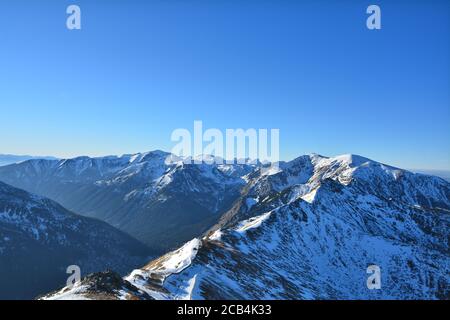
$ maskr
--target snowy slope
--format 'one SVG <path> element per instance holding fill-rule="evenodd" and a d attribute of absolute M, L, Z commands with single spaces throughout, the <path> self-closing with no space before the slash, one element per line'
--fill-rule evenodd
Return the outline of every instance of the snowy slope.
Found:
<path fill-rule="evenodd" d="M 25 192 L 0 182 L 0 275 L 0 299 L 15 299 L 32 298 L 64 284 L 68 276 L 65 271 L 69 265 L 78 265 L 83 275 L 93 272 L 111 268 L 122 273 L 143 263 L 151 254 L 150 250 L 136 240 L 104 223 L 90 218 L 81 217 L 70 212 L 51 200 Z"/>

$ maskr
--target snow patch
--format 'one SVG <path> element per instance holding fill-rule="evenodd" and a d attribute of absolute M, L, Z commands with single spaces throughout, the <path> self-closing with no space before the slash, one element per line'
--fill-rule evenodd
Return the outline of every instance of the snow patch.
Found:
<path fill-rule="evenodd" d="M 283 171 L 281 169 L 279 166 L 271 166 L 267 168 L 261 168 L 261 175 L 264 176 L 269 176 L 277 174 Z"/>
<path fill-rule="evenodd" d="M 239 223 L 239 224 L 235 230 L 240 233 L 245 233 L 247 230 L 259 227 L 262 223 L 263 222 L 269 218 L 271 214 L 271 212 L 269 212 L 262 215 L 245 220 Z"/>
<path fill-rule="evenodd" d="M 160 258 L 151 262 L 151 263 L 142 269 L 136 269 L 128 276 L 125 279 L 139 288 L 148 292 L 145 288 L 145 281 L 142 282 L 138 279 L 153 279 L 153 281 L 159 281 L 162 285 L 166 278 L 172 274 L 178 274 L 191 265 L 192 262 L 196 256 L 198 251 L 201 246 L 201 240 L 195 238 L 184 245 L 178 250 L 171 252 Z"/>
<path fill-rule="evenodd" d="M 313 203 L 315 199 L 315 198 L 318 188 L 314 189 L 314 190 L 310 192 L 305 195 L 301 196 L 300 198 L 309 203 Z"/>
<path fill-rule="evenodd" d="M 179 299 L 184 300 L 191 300 L 192 298 L 192 294 L 195 287 L 197 275 L 195 275 L 189 280 L 188 281 L 188 285 L 186 289 L 185 290 L 185 294 L 178 297 Z"/>
<path fill-rule="evenodd" d="M 213 234 L 208 237 L 209 240 L 216 241 L 220 241 L 222 236 L 222 232 L 219 228 L 218 230 L 216 230 Z"/>
<path fill-rule="evenodd" d="M 44 300 L 91 300 L 84 296 L 83 297 L 83 293 L 85 293 L 88 288 L 87 286 L 79 285 L 75 285 L 74 287 L 68 290 L 67 286 L 58 292 L 50 296 L 47 296 L 40 299 Z"/>
<path fill-rule="evenodd" d="M 162 262 L 162 263 L 157 266 L 150 271 L 160 271 L 166 273 L 178 273 L 185 269 L 186 267 L 190 265 L 192 261 L 195 257 L 201 245 L 201 241 L 196 238 L 183 245 L 180 249 L 168 254 Z"/>

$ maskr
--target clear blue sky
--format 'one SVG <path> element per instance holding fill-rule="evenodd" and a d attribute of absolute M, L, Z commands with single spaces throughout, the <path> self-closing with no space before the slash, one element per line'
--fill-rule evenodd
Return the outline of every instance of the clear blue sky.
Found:
<path fill-rule="evenodd" d="M 302 154 L 315 152 L 327 155 L 354 153 L 404 168 L 450 169 L 450 51 L 450 1 L 360 1 L 354 0 L 332 1 L 258 1 L 234 0 L 184 1 L 44 0 L 39 1 L 1 0 L 0 5 L 0 153 L 51 155 L 63 157 L 130 153 L 155 149 L 171 150 L 170 133 L 177 128 L 192 128 L 194 120 L 203 120 L 206 128 L 280 128 L 281 156 L 287 160 Z M 379 4 L 382 10 L 382 31 L 371 31 L 366 28 L 366 9 L 369 4 Z M 82 31 L 66 30 L 66 7 L 70 4 L 80 5 L 82 12 Z"/>

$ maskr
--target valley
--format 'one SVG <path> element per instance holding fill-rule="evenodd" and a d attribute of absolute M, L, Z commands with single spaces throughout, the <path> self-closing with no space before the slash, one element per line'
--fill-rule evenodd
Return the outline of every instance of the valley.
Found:
<path fill-rule="evenodd" d="M 33 160 L 0 168 L 0 180 L 27 191 L 44 196 L 56 201 L 65 207 L 81 215 L 102 220 L 134 237 L 144 243 L 154 251 L 161 254 L 173 249 L 203 232 L 207 231 L 232 204 L 239 195 L 241 189 L 245 184 L 243 177 L 254 169 L 249 165 L 203 165 L 185 164 L 181 161 L 173 163 L 166 160 L 170 154 L 160 151 L 118 157 L 92 158 L 83 157 L 64 160 Z"/>

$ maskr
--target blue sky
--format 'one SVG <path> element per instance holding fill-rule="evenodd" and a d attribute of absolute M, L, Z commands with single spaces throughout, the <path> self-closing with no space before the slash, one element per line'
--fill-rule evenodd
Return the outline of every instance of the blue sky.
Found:
<path fill-rule="evenodd" d="M 236 0 L 160 1 L 107 0 L 83 1 L 43 0 L 39 1 L 3 0 L 0 5 L 0 153 L 51 155 L 63 157 L 130 153 L 155 149 L 170 150 L 174 144 L 169 138 L 175 128 L 193 128 L 193 120 L 202 120 L 206 128 L 280 128 L 280 155 L 287 160 L 302 154 L 314 152 L 326 155 L 353 153 L 405 168 L 450 169 L 450 51 L 450 1 L 265 1 Z M 366 28 L 366 7 L 377 3 L 382 9 L 382 30 L 372 32 Z M 78 4 L 82 11 L 82 30 L 70 31 L 65 28 L 68 4 Z"/>

